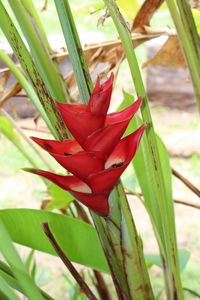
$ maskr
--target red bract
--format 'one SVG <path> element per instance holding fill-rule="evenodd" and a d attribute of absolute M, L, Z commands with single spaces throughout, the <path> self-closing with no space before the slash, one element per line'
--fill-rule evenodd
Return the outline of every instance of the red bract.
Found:
<path fill-rule="evenodd" d="M 136 153 L 139 143 L 145 128 L 144 124 L 137 130 L 124 138 L 122 137 L 129 123 L 141 104 L 141 98 L 125 109 L 120 112 L 108 114 L 107 113 L 109 107 L 112 90 L 113 79 L 113 74 L 105 83 L 101 85 L 98 79 L 88 104 L 88 105 L 65 104 L 57 103 L 59 109 L 65 123 L 75 139 L 71 140 L 67 139 L 63 141 L 46 140 L 33 137 L 32 139 L 52 156 L 61 165 L 74 176 L 62 176 L 46 171 L 31 169 L 25 169 L 39 175 L 45 177 L 65 190 L 69 191 L 77 199 L 101 216 L 107 216 L 109 212 L 108 198 L 112 190 L 122 173 L 126 168 Z"/>

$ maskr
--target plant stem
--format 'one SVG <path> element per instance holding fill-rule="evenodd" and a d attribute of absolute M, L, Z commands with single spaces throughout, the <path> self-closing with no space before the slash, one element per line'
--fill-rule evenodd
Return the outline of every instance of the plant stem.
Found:
<path fill-rule="evenodd" d="M 66 88 L 61 81 L 61 74 L 58 73 L 58 69 L 56 68 L 54 63 L 52 60 L 44 42 L 43 43 L 42 36 L 35 21 L 34 27 L 32 23 L 34 20 L 32 16 L 28 14 L 23 5 L 20 1 L 16 0 L 8 0 L 11 7 L 14 13 L 22 31 L 27 41 L 36 64 L 41 76 L 47 87 L 52 97 L 56 99 L 57 101 L 65 103 L 69 100 L 68 95 L 66 91 Z"/>
<path fill-rule="evenodd" d="M 52 133 L 54 132 L 54 128 L 51 123 L 44 109 L 41 104 L 39 99 L 36 93 L 33 88 L 24 76 L 20 71 L 16 65 L 6 53 L 2 50 L 0 50 L 0 58 L 9 68 L 9 69 L 13 74 L 26 92 L 28 96 L 31 100 L 39 113 L 45 122 Z"/>
<path fill-rule="evenodd" d="M 187 0 L 166 0 L 169 10 L 174 22 L 178 35 L 179 40 L 183 50 L 190 73 L 196 98 L 197 106 L 200 113 L 200 83 L 199 85 L 200 79 L 200 41 L 196 26 L 193 17 L 189 4 Z"/>
<path fill-rule="evenodd" d="M 54 172 L 56 170 L 53 170 L 51 166 L 44 156 L 38 150 L 35 146 L 33 142 L 25 135 L 21 129 L 17 124 L 5 110 L 1 109 L 0 113 L 5 116 L 22 138 L 34 151 L 41 160 L 47 167 L 51 172 Z M 37 168 L 38 168 L 38 165 L 32 163 L 33 166 Z M 31 159 L 31 161 L 33 161 L 32 156 L 29 155 L 29 156 Z"/>
<path fill-rule="evenodd" d="M 194 193 L 199 197 L 200 197 L 200 190 L 195 186 L 186 178 L 182 175 L 176 170 L 173 167 L 172 170 L 172 174 L 175 176 L 181 181 Z"/>
<path fill-rule="evenodd" d="M 69 0 L 55 0 L 55 3 L 65 39 L 69 53 L 71 63 L 72 63 L 74 73 L 76 78 L 79 91 L 82 102 L 86 104 L 88 101 L 93 88 L 93 86 L 89 72 L 88 68 L 83 52 L 74 21 L 68 1 Z"/>
<path fill-rule="evenodd" d="M 51 60 L 55 52 L 52 50 L 50 45 L 48 41 L 47 35 L 44 28 L 39 14 L 32 0 L 21 0 L 21 2 L 26 11 L 29 16 L 30 21 L 35 29 L 35 33 L 38 37 L 41 43 L 42 43 L 42 47 L 46 48 L 47 51 L 51 57 Z M 55 68 L 55 73 L 56 71 L 58 79 L 60 82 L 60 87 L 64 97 L 65 98 L 59 100 L 64 103 L 69 101 L 70 103 L 71 97 L 67 88 L 67 85 L 64 80 L 63 76 L 61 72 L 60 67 L 56 60 L 52 60 Z"/>
<path fill-rule="evenodd" d="M 78 283 L 88 298 L 88 299 L 93 300 L 97 300 L 96 296 L 93 293 L 89 287 L 77 271 L 73 265 L 70 261 L 66 256 L 58 244 L 50 230 L 48 223 L 42 223 L 42 227 L 44 232 L 45 233 L 56 252 L 63 262 L 69 271 Z"/>
<path fill-rule="evenodd" d="M 131 39 L 131 36 L 125 21 L 118 8 L 114 0 L 104 0 L 107 8 L 112 18 L 114 23 L 122 42 L 129 65 L 132 77 L 138 97 L 143 97 L 143 102 L 141 107 L 141 111 L 143 119 L 148 125 L 146 132 L 148 147 L 153 165 L 158 195 L 159 193 L 159 200 L 157 204 L 159 208 L 161 219 L 162 217 L 162 223 L 164 235 L 164 241 L 166 252 L 166 258 L 171 274 L 171 286 L 175 285 L 174 290 L 171 296 L 171 299 L 175 299 L 177 296 L 180 300 L 184 299 L 182 286 L 180 278 L 178 257 L 175 231 L 173 210 L 171 206 L 167 203 L 167 200 L 164 182 L 161 165 L 159 154 L 157 146 L 155 133 L 151 116 L 147 97 L 143 83 L 140 71 L 134 50 Z"/>
<path fill-rule="evenodd" d="M 111 195 L 109 203 L 110 211 L 108 218 L 103 219 L 93 213 L 91 214 L 95 223 L 104 252 L 108 262 L 119 299 L 125 300 L 130 299 L 138 300 L 145 299 L 143 300 L 154 299 L 148 274 L 144 258 L 141 239 L 138 236 L 135 225 L 133 221 L 131 212 L 121 183 L 119 182 Z"/>

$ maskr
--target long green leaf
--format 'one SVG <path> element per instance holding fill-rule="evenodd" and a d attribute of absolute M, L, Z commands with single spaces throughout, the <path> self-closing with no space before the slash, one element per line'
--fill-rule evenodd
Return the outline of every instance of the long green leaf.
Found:
<path fill-rule="evenodd" d="M 0 0 L 0 27 L 12 47 L 15 54 L 19 61 L 27 76 L 30 80 L 34 89 L 38 96 L 43 107 L 47 114 L 47 115 L 51 122 L 54 129 L 53 135 L 57 138 L 62 139 L 67 137 L 67 130 L 55 103 L 53 99 L 48 92 L 44 83 L 39 73 L 38 72 L 30 54 L 27 49 L 15 26 L 4 7 L 2 0 Z"/>
<path fill-rule="evenodd" d="M 180 271 L 182 272 L 185 268 L 189 260 L 190 256 L 190 252 L 184 249 L 180 249 L 178 250 L 180 266 Z M 146 254 L 145 257 L 146 261 L 149 266 L 156 265 L 161 268 L 162 268 L 162 260 L 160 255 L 158 254 Z"/>
<path fill-rule="evenodd" d="M 0 247 L 0 251 L 7 261 L 11 267 L 14 274 L 17 279 L 22 287 L 26 292 L 30 300 L 44 300 L 44 299 L 39 290 L 29 275 L 18 254 L 12 243 L 11 239 L 1 219 L 0 222 L 0 241 L 1 239 Z"/>
<path fill-rule="evenodd" d="M 7 283 L 9 286 L 25 295 L 26 295 L 25 291 L 22 288 L 15 277 L 14 277 L 13 273 L 10 268 L 9 268 L 7 264 L 6 264 L 2 261 L 0 261 L 0 277 L 4 279 Z M 48 300 L 55 300 L 45 292 L 40 289 L 40 291 L 44 298 Z"/>
<path fill-rule="evenodd" d="M 6 117 L 2 116 L 0 116 L 0 131 L 14 144 L 25 157 L 31 164 L 33 167 L 38 168 L 41 166 L 35 161 L 32 156 L 28 150 L 26 146 L 25 148 L 24 146 L 21 142 L 21 140 L 18 133 L 16 132 L 14 127 L 13 126 Z"/>
<path fill-rule="evenodd" d="M 70 7 L 68 1 L 69 0 L 55 0 L 55 2 L 58 14 L 64 35 L 68 50 L 70 59 L 77 82 L 82 102 L 86 104 L 88 101 L 93 87 L 91 79 L 89 73 L 88 67 L 85 60 L 81 45 L 76 28 L 74 22 Z"/>
<path fill-rule="evenodd" d="M 34 4 L 32 0 L 21 0 L 21 2 L 30 18 L 30 22 L 31 21 L 37 35 L 39 31 L 39 36 L 41 37 L 41 41 L 45 46 L 45 48 L 47 48 L 49 53 L 53 54 L 53 52 L 49 43 L 46 32 L 41 20 L 39 13 Z"/>
<path fill-rule="evenodd" d="M 108 273 L 108 267 L 95 230 L 92 226 L 78 220 L 69 217 L 46 211 L 26 209 L 9 209 L 0 211 L 0 218 L 4 223 L 13 241 L 28 247 L 54 255 L 56 254 L 42 230 L 41 225 L 42 222 L 48 222 L 52 232 L 59 243 L 63 243 L 61 247 L 69 259 L 75 262 L 98 269 Z"/>
<path fill-rule="evenodd" d="M 1 276 L 0 279 L 0 291 L 1 291 L 9 298 L 7 299 L 14 300 L 18 300 L 20 299 L 14 292 L 7 283 Z"/>
<path fill-rule="evenodd" d="M 33 16 L 31 16 L 30 11 L 26 11 L 23 5 L 20 1 L 16 0 L 8 0 L 11 7 L 14 13 L 22 31 L 28 43 L 29 47 L 41 76 L 51 95 L 55 99 L 60 102 L 66 103 L 66 101 L 69 101 L 68 95 L 66 91 L 66 87 L 64 85 L 61 80 L 61 75 L 55 65 L 50 56 L 45 44 L 42 39 L 42 36 L 39 31 L 37 24 L 34 20 Z"/>
<path fill-rule="evenodd" d="M 200 78 L 200 39 L 197 30 L 191 9 L 188 0 L 167 0 L 166 2 L 175 25 L 178 35 L 179 40 L 183 50 L 190 73 L 196 98 L 197 106 L 200 113 L 200 84 L 199 86 Z"/>
<path fill-rule="evenodd" d="M 0 50 L 0 58 L 7 66 L 16 78 L 26 92 L 28 96 L 41 116 L 46 123 L 48 127 L 53 134 L 54 130 L 54 129 L 42 105 L 41 104 L 39 99 L 36 93 L 31 85 L 27 80 L 25 77 L 8 55 L 2 50 Z"/>
<path fill-rule="evenodd" d="M 152 170 L 154 176 L 150 179 L 154 182 L 156 189 L 156 193 L 154 193 L 155 199 L 156 199 L 155 204 L 152 208 L 156 207 L 157 208 L 151 211 L 155 223 L 158 224 L 161 229 L 159 233 L 163 248 L 166 262 L 170 272 L 168 273 L 172 290 L 171 288 L 172 294 L 167 296 L 172 299 L 175 292 L 180 299 L 184 299 L 184 298 L 179 269 L 178 254 L 177 249 L 175 228 L 174 225 L 174 221 L 170 222 L 174 217 L 173 210 L 171 209 L 173 204 L 171 204 L 172 200 L 167 198 L 167 194 L 165 189 L 164 176 L 162 171 L 161 160 L 157 144 L 156 137 L 152 120 L 147 97 L 141 75 L 139 67 L 132 43 L 131 36 L 125 20 L 121 14 L 115 0 L 104 0 L 106 6 L 111 16 L 115 26 L 121 39 L 122 43 L 129 65 L 134 85 L 138 96 L 143 98 L 141 109 L 143 120 L 148 125 L 145 134 L 147 141 L 147 148 L 142 142 L 141 145 L 144 151 L 144 162 L 146 161 L 145 152 L 149 152 Z"/>

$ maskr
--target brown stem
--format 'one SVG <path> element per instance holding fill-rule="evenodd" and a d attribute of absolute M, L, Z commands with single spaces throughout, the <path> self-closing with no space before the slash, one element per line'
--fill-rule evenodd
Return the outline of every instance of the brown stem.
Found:
<path fill-rule="evenodd" d="M 89 287 L 77 271 L 74 267 L 72 263 L 70 261 L 66 256 L 56 241 L 53 235 L 50 230 L 49 226 L 47 222 L 42 223 L 43 232 L 45 233 L 56 252 L 63 262 L 72 275 L 80 286 L 83 292 L 85 293 L 89 300 L 97 300 L 96 296 L 93 293 Z"/>
<path fill-rule="evenodd" d="M 89 224 L 91 224 L 91 222 L 86 212 L 82 206 L 80 205 L 78 201 L 74 201 L 74 204 L 76 208 L 78 214 L 78 218 Z"/>
<path fill-rule="evenodd" d="M 179 172 L 172 168 L 172 174 L 175 176 L 181 181 L 192 191 L 199 197 L 200 197 L 200 190 L 196 187 L 186 178 L 179 173 Z"/>
<path fill-rule="evenodd" d="M 93 270 L 94 276 L 96 280 L 92 280 L 96 282 L 94 283 L 100 297 L 100 299 L 106 300 L 110 300 L 112 299 L 108 288 L 105 282 L 103 277 L 99 271 Z M 87 223 L 92 225 L 92 224 L 89 217 L 83 207 L 77 202 L 79 201 L 75 201 L 74 204 L 77 210 L 78 215 L 79 219 L 80 219 Z"/>
<path fill-rule="evenodd" d="M 180 204 L 188 206 L 195 208 L 200 209 L 200 205 L 192 203 L 189 203 L 185 201 L 174 199 L 174 202 Z"/>
<path fill-rule="evenodd" d="M 106 285 L 103 277 L 100 272 L 99 272 L 95 270 L 93 270 L 96 280 L 96 282 L 94 284 L 99 294 L 100 298 L 100 299 L 105 300 L 110 300 L 112 299 L 109 291 L 107 285 Z"/>
<path fill-rule="evenodd" d="M 175 203 L 184 205 L 199 209 L 200 209 L 200 205 L 194 203 L 190 203 L 186 201 L 179 199 L 174 199 L 174 201 Z M 142 196 L 143 198 L 143 194 L 141 193 L 126 192 L 126 195 L 133 195 L 137 197 L 139 197 L 143 202 Z"/>
<path fill-rule="evenodd" d="M 139 10 L 133 22 L 132 26 L 131 31 L 137 30 L 138 29 L 140 31 L 144 31 L 144 26 L 150 26 L 150 21 L 155 12 L 157 11 L 164 1 L 165 0 L 146 0 L 142 5 Z"/>

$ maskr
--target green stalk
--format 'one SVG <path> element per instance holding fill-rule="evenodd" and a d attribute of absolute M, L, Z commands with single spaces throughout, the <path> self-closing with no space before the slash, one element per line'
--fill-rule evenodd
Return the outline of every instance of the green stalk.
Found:
<path fill-rule="evenodd" d="M 36 65 L 40 73 L 42 78 L 46 85 L 52 97 L 56 99 L 57 101 L 65 103 L 70 101 L 65 87 L 61 81 L 61 75 L 56 68 L 54 63 L 51 58 L 43 40 L 41 35 L 39 35 L 39 30 L 36 29 L 36 23 L 34 27 L 29 16 L 24 8 L 22 4 L 19 0 L 8 0 L 11 7 L 21 28 L 30 48 L 32 54 L 35 60 Z"/>
<path fill-rule="evenodd" d="M 43 156 L 35 145 L 31 140 L 31 139 L 26 136 L 22 130 L 12 118 L 5 110 L 1 109 L 0 114 L 6 117 L 6 118 L 13 128 L 15 129 L 19 136 L 19 140 L 21 136 L 21 139 L 26 143 L 30 146 L 30 147 L 40 159 L 43 163 L 48 169 L 49 171 L 53 172 L 55 171 L 51 166 L 44 156 Z M 40 168 L 40 167 L 37 163 L 28 152 L 26 147 L 23 147 L 24 151 L 28 153 L 28 155 L 31 159 L 31 160 L 29 159 L 30 162 L 34 161 L 34 163 L 33 167 Z M 11 139 L 11 143 L 13 140 L 14 139 Z"/>
<path fill-rule="evenodd" d="M 34 168 L 39 169 L 40 169 L 41 166 L 34 158 L 29 151 L 21 141 L 21 135 L 17 131 L 16 124 L 13 125 L 13 123 L 7 115 L 2 109 L 0 112 L 0 131 L 4 134 L 6 138 L 10 140 L 10 141 L 23 155 L 30 163 Z M 48 186 L 49 186 L 49 181 L 43 178 L 42 177 L 43 182 Z M 40 157 L 42 160 L 41 156 Z"/>
<path fill-rule="evenodd" d="M 78 35 L 74 21 L 69 4 L 67 0 L 55 0 L 55 4 L 57 9 L 57 11 L 61 24 L 64 36 L 68 50 L 70 59 L 77 82 L 78 87 L 81 99 L 82 102 L 86 104 L 88 101 L 93 88 L 93 86 L 89 72 L 87 64 L 85 59 L 80 41 Z"/>
<path fill-rule="evenodd" d="M 54 56 L 54 51 L 52 50 L 50 45 L 44 28 L 37 10 L 32 0 L 21 0 L 22 5 L 25 9 L 30 21 L 35 30 L 35 33 L 40 41 L 43 48 L 47 48 L 46 49 L 50 56 Z M 60 67 L 56 60 L 52 60 L 53 64 L 54 64 L 55 70 L 57 73 L 58 79 L 60 79 L 60 84 L 62 85 L 62 89 L 65 95 L 65 99 L 62 99 L 62 101 L 59 101 L 64 103 L 66 102 L 70 102 L 71 97 L 68 90 L 60 69 Z"/>
<path fill-rule="evenodd" d="M 61 139 L 61 140 L 67 137 L 68 132 L 63 121 L 61 116 L 54 101 L 47 90 L 45 84 L 42 79 L 32 59 L 30 54 L 16 29 L 11 19 L 7 13 L 2 3 L 2 0 L 0 0 L 0 27 L 10 44 L 13 50 L 21 65 L 31 82 L 34 89 L 38 96 L 43 107 L 55 130 L 56 138 Z"/>
<path fill-rule="evenodd" d="M 118 296 L 120 300 L 130 299 L 139 300 L 147 300 L 154 299 L 149 277 L 146 266 L 143 252 L 142 241 L 138 235 L 126 197 L 122 184 L 119 182 L 111 195 L 109 203 L 110 211 L 109 216 L 103 220 L 103 219 L 92 212 L 92 216 L 106 257 L 109 265 Z"/>
<path fill-rule="evenodd" d="M 19 283 L 19 284 L 25 292 L 29 300 L 43 300 L 45 299 L 29 274 L 26 268 L 23 264 L 15 248 L 12 243 L 11 239 L 2 221 L 0 219 L 0 235 L 1 241 L 0 246 L 0 250 L 2 254 L 10 266 L 15 277 Z"/>
<path fill-rule="evenodd" d="M 8 298 L 6 299 L 11 300 L 20 300 L 20 299 L 10 287 L 6 281 L 7 280 L 5 280 L 2 278 L 0 278 L 0 291 L 4 293 L 6 298 L 7 296 Z"/>
<path fill-rule="evenodd" d="M 36 161 L 35 161 L 27 150 L 27 148 L 22 145 L 19 137 L 15 132 L 15 136 L 12 134 L 10 134 L 10 128 L 14 129 L 12 125 L 8 119 L 4 116 L 1 116 L 0 114 L 0 119 L 1 123 L 0 127 L 0 131 L 2 131 L 5 136 L 15 145 L 24 156 L 30 163 L 34 168 L 39 168 L 39 166 Z"/>
<path fill-rule="evenodd" d="M 27 13 L 29 16 L 33 26 L 35 27 L 36 33 L 37 35 L 38 33 L 38 31 L 41 38 L 41 40 L 42 42 L 48 50 L 49 53 L 52 54 L 53 54 L 53 52 L 47 38 L 47 36 L 44 28 L 37 10 L 32 0 L 20 0 Z"/>
<path fill-rule="evenodd" d="M 23 294 L 27 296 L 25 293 L 25 292 L 19 284 L 15 277 L 14 276 L 12 272 L 9 268 L 4 262 L 0 261 L 0 277 L 4 279 L 8 284 L 10 286 L 18 291 Z M 39 289 L 44 298 L 44 299 L 49 300 L 55 300 L 43 291 L 40 289 Z"/>
<path fill-rule="evenodd" d="M 199 85 L 200 79 L 200 41 L 196 26 L 194 20 L 188 0 L 166 0 L 167 4 L 175 25 L 178 35 L 179 40 L 183 50 L 190 73 L 196 98 L 197 106 L 200 113 L 200 83 Z"/>
<path fill-rule="evenodd" d="M 112 18 L 119 35 L 121 39 L 122 43 L 129 65 L 134 84 L 136 89 L 137 95 L 143 97 L 143 102 L 141 108 L 142 115 L 143 119 L 148 125 L 146 132 L 147 139 L 151 160 L 153 164 L 155 179 L 157 187 L 157 192 L 159 195 L 159 200 L 157 204 L 160 211 L 160 215 L 162 219 L 163 228 L 164 236 L 164 241 L 166 252 L 166 257 L 169 268 L 172 274 L 171 283 L 175 285 L 173 293 L 171 296 L 171 299 L 175 299 L 176 295 L 180 300 L 184 299 L 182 286 L 181 285 L 176 239 L 174 221 L 173 207 L 167 201 L 166 193 L 159 155 L 156 140 L 153 124 L 148 103 L 147 97 L 140 72 L 138 64 L 134 50 L 131 39 L 131 36 L 125 21 L 122 16 L 116 4 L 113 0 L 104 0 L 105 3 Z"/>
<path fill-rule="evenodd" d="M 28 96 L 41 116 L 45 122 L 52 133 L 53 134 L 55 134 L 55 130 L 47 116 L 45 111 L 39 100 L 39 99 L 33 88 L 24 76 L 20 71 L 16 65 L 8 55 L 2 50 L 0 50 L 0 58 L 8 67 L 18 81 L 26 92 Z"/>

